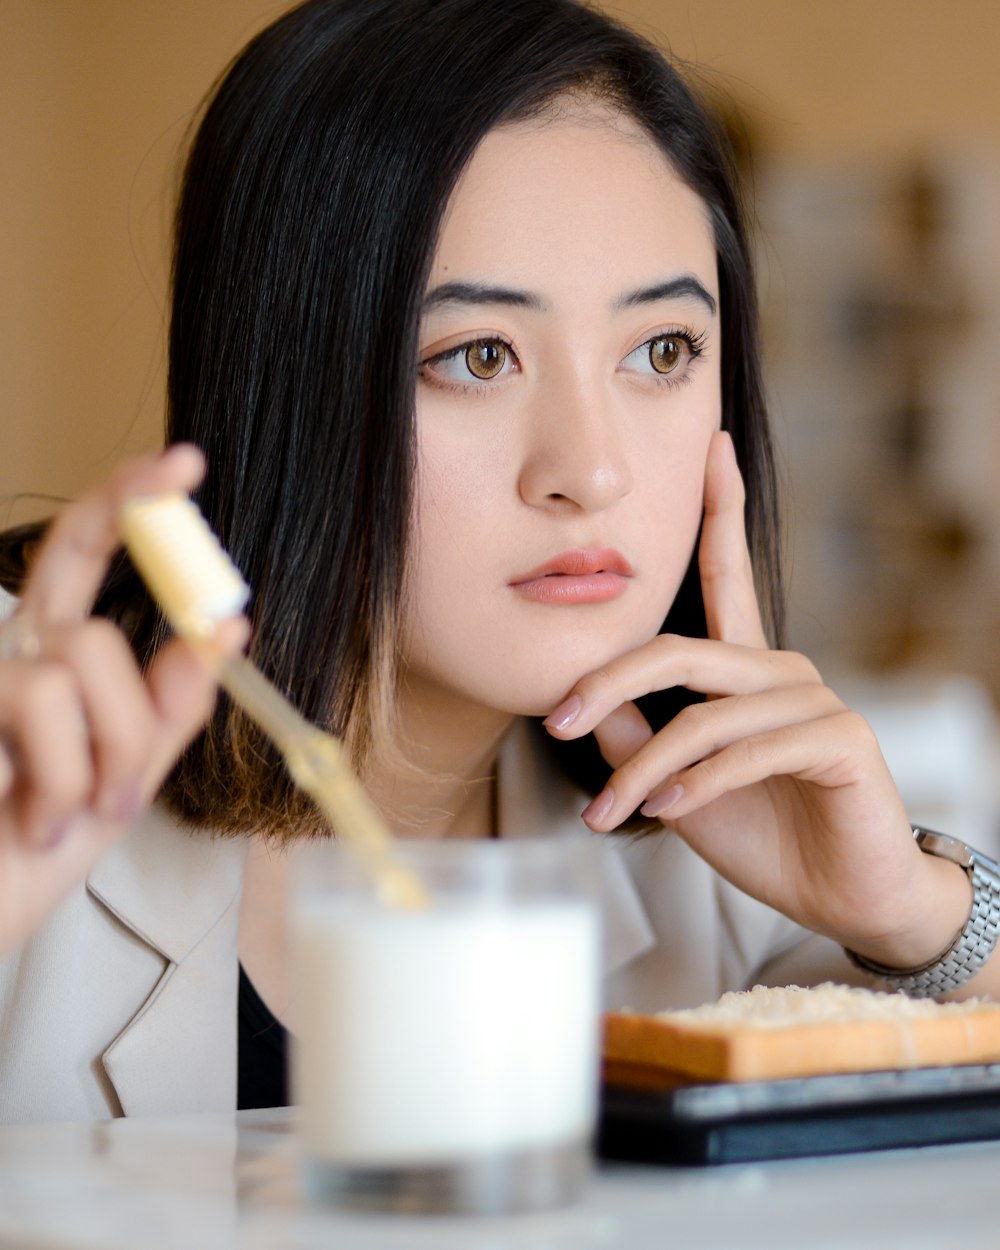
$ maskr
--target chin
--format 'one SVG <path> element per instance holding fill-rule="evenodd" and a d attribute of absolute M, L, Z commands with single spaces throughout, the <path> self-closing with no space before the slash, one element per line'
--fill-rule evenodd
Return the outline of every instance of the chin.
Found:
<path fill-rule="evenodd" d="M 544 718 L 562 701 L 582 678 L 637 647 L 654 635 L 648 635 L 622 645 L 564 649 L 557 656 L 549 655 L 538 657 L 534 663 L 522 663 L 515 672 L 509 672 L 496 693 L 502 702 L 503 710 L 522 716 Z M 504 667 L 498 666 L 495 672 L 502 673 Z"/>
<path fill-rule="evenodd" d="M 589 621 L 586 628 L 552 630 L 530 629 L 481 630 L 476 648 L 468 644 L 475 631 L 470 629 L 463 637 L 437 635 L 433 654 L 412 660 L 407 684 L 414 695 L 421 691 L 430 698 L 440 697 L 506 715 L 546 718 L 582 678 L 642 645 L 656 635 L 661 618 L 653 624 L 620 621 L 597 630 Z"/>

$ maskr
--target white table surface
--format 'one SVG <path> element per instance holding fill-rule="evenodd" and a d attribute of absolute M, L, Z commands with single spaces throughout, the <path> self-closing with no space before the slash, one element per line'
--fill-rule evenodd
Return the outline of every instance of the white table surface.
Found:
<path fill-rule="evenodd" d="M 0 1247 L 9 1250 L 99 1247 L 103 1250 L 293 1250 L 316 1248 L 462 1250 L 667 1250 L 739 1248 L 922 1250 L 926 1247 L 972 1250 L 1000 1247 L 1000 1142 L 693 1170 L 601 1165 L 581 1202 L 566 1210 L 527 1217 L 483 1219 L 350 1215 L 306 1204 L 298 1194 L 293 1111 L 279 1110 L 208 1116 L 116 1121 L 94 1125 L 0 1127 Z"/>

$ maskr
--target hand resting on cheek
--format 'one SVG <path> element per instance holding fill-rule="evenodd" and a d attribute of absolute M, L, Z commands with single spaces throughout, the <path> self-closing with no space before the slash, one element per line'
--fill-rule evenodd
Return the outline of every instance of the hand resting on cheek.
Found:
<path fill-rule="evenodd" d="M 892 966 L 914 965 L 942 950 L 968 914 L 969 887 L 956 868 L 921 853 L 873 733 L 861 716 L 847 709 L 803 655 L 769 649 L 758 606 L 744 526 L 744 490 L 730 437 L 716 433 L 707 458 L 699 564 L 708 628 L 707 640 L 664 634 L 581 679 L 545 723 L 552 735 L 569 740 L 593 731 L 614 773 L 582 815 L 594 831 L 610 832 L 637 809 L 675 830 L 698 854 L 735 885 L 814 930 Z M 655 735 L 633 701 L 641 695 L 679 685 L 706 694 L 706 701 L 687 707 Z"/>

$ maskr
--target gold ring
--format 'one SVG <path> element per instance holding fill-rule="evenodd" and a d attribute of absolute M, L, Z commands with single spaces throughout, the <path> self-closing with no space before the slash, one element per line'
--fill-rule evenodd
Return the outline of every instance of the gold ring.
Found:
<path fill-rule="evenodd" d="M 36 660 L 41 652 L 41 639 L 28 614 L 17 613 L 0 625 L 0 661 L 10 661 L 14 660 L 28 662 Z"/>

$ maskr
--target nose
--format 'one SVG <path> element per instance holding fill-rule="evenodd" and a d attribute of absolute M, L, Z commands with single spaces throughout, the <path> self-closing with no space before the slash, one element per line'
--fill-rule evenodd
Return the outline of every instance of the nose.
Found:
<path fill-rule="evenodd" d="M 518 483 L 520 498 L 530 506 L 557 510 L 595 512 L 606 509 L 630 492 L 634 481 L 622 436 L 621 416 L 600 386 L 588 387 L 583 379 L 563 379 L 561 384 L 539 394 L 529 418 L 530 426 Z"/>

